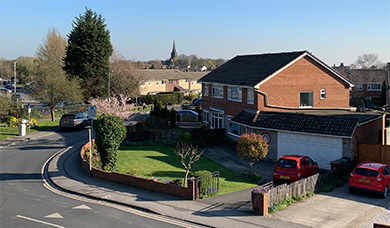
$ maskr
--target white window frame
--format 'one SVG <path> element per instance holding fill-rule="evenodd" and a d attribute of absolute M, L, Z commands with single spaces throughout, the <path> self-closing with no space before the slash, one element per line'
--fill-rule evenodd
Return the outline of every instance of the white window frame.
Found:
<path fill-rule="evenodd" d="M 156 86 L 159 86 L 159 81 L 156 81 Z"/>
<path fill-rule="evenodd" d="M 313 92 L 311 91 L 307 91 L 305 92 L 300 92 L 299 95 L 299 106 L 304 108 L 307 107 L 313 107 Z M 307 105 L 302 105 L 301 96 L 303 94 L 309 94 L 308 103 Z"/>
<path fill-rule="evenodd" d="M 356 87 L 355 87 L 357 91 L 362 91 L 363 89 L 363 84 L 355 84 Z"/>
<path fill-rule="evenodd" d="M 188 84 L 189 80 L 190 79 L 185 79 L 185 83 Z"/>
<path fill-rule="evenodd" d="M 241 125 L 236 123 L 232 123 L 231 120 L 234 117 L 229 115 L 227 117 L 228 127 L 229 125 L 228 132 L 229 133 L 233 135 L 239 137 L 240 135 L 241 137 L 242 131 Z M 238 132 L 236 133 L 235 134 L 235 129 Z"/>
<path fill-rule="evenodd" d="M 254 89 L 252 88 L 248 88 L 247 91 L 247 103 L 250 104 L 254 104 Z"/>
<path fill-rule="evenodd" d="M 203 113 L 203 123 L 207 125 L 209 125 L 209 111 L 208 110 L 204 110 Z"/>
<path fill-rule="evenodd" d="M 223 129 L 224 127 L 224 115 L 223 113 L 215 112 L 211 112 L 210 124 L 210 128 L 213 129 Z"/>
<path fill-rule="evenodd" d="M 370 91 L 381 91 L 381 86 L 382 84 L 368 84 L 367 86 L 367 90 Z M 379 89 L 373 88 L 371 87 L 376 86 L 378 86 L 379 85 Z"/>
<path fill-rule="evenodd" d="M 151 81 L 149 81 L 149 86 L 151 86 Z"/>
<path fill-rule="evenodd" d="M 166 84 L 164 79 L 163 81 L 162 79 L 161 84 L 164 85 Z"/>
<path fill-rule="evenodd" d="M 205 84 L 204 83 L 203 91 L 204 89 L 203 94 L 204 96 L 208 96 L 209 90 L 209 86 Z"/>
<path fill-rule="evenodd" d="M 372 97 L 366 97 L 367 102 L 371 102 L 372 101 Z"/>
<path fill-rule="evenodd" d="M 228 100 L 241 102 L 242 100 L 242 88 L 238 87 L 229 86 L 228 89 Z M 237 91 L 234 91 L 235 90 Z"/>
<path fill-rule="evenodd" d="M 320 99 L 322 100 L 326 99 L 326 89 L 321 89 L 320 92 Z"/>
<path fill-rule="evenodd" d="M 145 87 L 145 81 L 141 81 L 140 84 L 141 87 Z"/>
<path fill-rule="evenodd" d="M 212 84 L 212 97 L 216 98 L 223 99 L 224 96 L 223 91 L 223 86 L 221 85 L 216 84 Z"/>

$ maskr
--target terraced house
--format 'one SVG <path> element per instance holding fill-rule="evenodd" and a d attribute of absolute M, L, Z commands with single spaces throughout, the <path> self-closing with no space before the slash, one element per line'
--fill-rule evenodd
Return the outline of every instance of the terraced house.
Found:
<path fill-rule="evenodd" d="M 237 56 L 203 77 L 198 81 L 202 83 L 202 96 L 203 118 L 206 125 L 211 129 L 224 128 L 231 139 L 238 140 L 241 134 L 254 132 L 262 134 L 264 139 L 268 141 L 270 150 L 267 157 L 276 161 L 280 156 L 290 154 L 298 154 L 307 155 L 315 159 L 321 168 L 330 169 L 330 161 L 345 157 L 353 158 L 358 156 L 357 143 L 363 142 L 367 143 L 384 144 L 384 115 L 373 113 L 360 114 L 356 112 L 356 108 L 350 106 L 349 98 L 350 91 L 354 86 L 351 82 L 308 51 L 298 51 L 294 52 Z"/>
<path fill-rule="evenodd" d="M 192 93 L 197 94 L 201 92 L 201 84 L 197 82 L 200 78 L 207 74 L 209 72 L 186 72 L 174 69 L 172 70 L 152 70 L 148 69 L 143 72 L 140 84 L 140 95 L 156 94 L 160 92 L 165 92 L 180 91 L 186 94 Z"/>

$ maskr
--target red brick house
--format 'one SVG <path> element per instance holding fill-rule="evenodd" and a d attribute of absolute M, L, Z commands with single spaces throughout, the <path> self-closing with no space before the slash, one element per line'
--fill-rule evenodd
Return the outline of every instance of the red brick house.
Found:
<path fill-rule="evenodd" d="M 358 155 L 355 146 L 357 142 L 356 133 L 364 134 L 357 130 L 360 126 L 366 126 L 383 121 L 382 115 L 374 114 L 357 115 L 354 108 L 349 106 L 349 97 L 350 91 L 354 85 L 347 79 L 310 53 L 306 51 L 295 52 L 237 56 L 199 80 L 202 84 L 202 98 L 203 118 L 206 125 L 210 128 L 224 128 L 231 139 L 237 140 L 241 134 L 254 132 L 262 134 L 269 142 L 270 150 L 267 157 L 274 160 L 285 154 L 303 154 L 308 155 L 317 160 L 321 168 L 330 169 L 329 162 L 344 157 L 353 157 Z M 375 129 L 375 143 L 383 143 L 383 129 Z"/>

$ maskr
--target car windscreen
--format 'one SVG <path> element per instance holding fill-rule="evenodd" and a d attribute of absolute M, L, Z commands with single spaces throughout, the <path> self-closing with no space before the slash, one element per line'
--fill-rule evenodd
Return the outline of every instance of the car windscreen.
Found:
<path fill-rule="evenodd" d="M 69 115 L 64 115 L 60 118 L 63 119 L 75 119 L 75 115 L 73 114 L 67 114 Z"/>
<path fill-rule="evenodd" d="M 356 168 L 355 170 L 355 174 L 364 176 L 369 177 L 377 177 L 379 174 L 379 172 L 374 170 L 362 168 Z"/>
<path fill-rule="evenodd" d="M 284 168 L 296 168 L 297 166 L 297 161 L 293 160 L 284 159 L 280 159 L 277 165 L 277 167 Z"/>

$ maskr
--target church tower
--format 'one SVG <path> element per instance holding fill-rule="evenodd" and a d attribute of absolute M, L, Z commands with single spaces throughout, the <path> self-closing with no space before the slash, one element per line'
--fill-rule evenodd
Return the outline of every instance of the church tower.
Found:
<path fill-rule="evenodd" d="M 175 46 L 175 41 L 173 41 L 173 48 L 171 54 L 171 60 L 176 61 L 177 59 L 177 54 Z"/>

